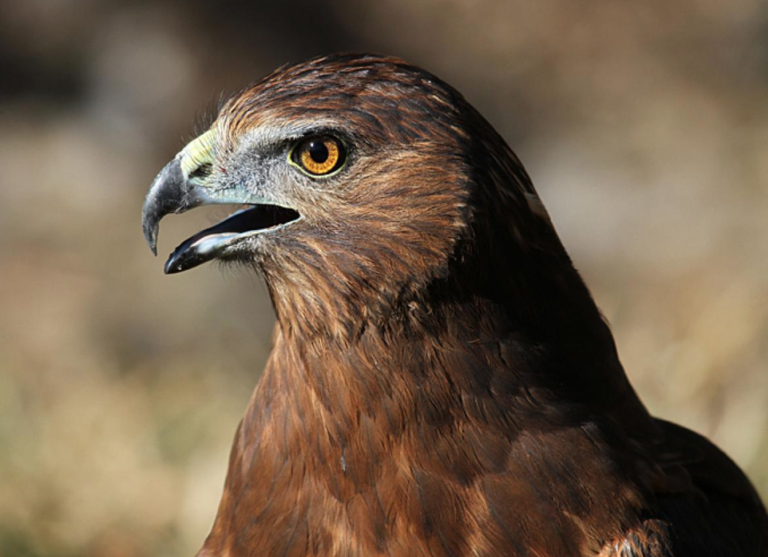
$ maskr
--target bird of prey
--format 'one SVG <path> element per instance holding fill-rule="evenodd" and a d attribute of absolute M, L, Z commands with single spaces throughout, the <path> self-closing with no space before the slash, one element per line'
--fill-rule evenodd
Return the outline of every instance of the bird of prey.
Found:
<path fill-rule="evenodd" d="M 650 416 L 631 386 L 620 363 L 611 332 L 567 254 L 523 166 L 493 127 L 453 88 L 426 71 L 391 57 L 344 54 L 318 58 L 278 70 L 227 100 L 210 128 L 187 146 L 159 173 L 145 199 L 142 227 L 154 251 L 161 217 L 209 203 L 240 204 L 246 207 L 182 243 L 167 260 L 166 273 L 184 271 L 213 259 L 255 267 L 267 283 L 277 318 L 270 357 L 237 432 L 218 514 L 198 557 L 295 556 L 768 557 L 768 516 L 750 481 L 728 457 L 706 439 L 682 427 Z"/>

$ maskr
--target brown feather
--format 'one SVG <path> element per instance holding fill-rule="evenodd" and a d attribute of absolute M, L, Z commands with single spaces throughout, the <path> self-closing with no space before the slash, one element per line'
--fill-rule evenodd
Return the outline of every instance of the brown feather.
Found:
<path fill-rule="evenodd" d="M 341 126 L 360 147 L 360 155 L 342 186 L 333 190 L 293 192 L 306 217 L 256 263 L 266 279 L 278 317 L 271 356 L 235 438 L 224 493 L 213 529 L 199 555 L 204 557 L 389 555 L 474 556 L 768 556 L 768 518 L 752 487 L 738 468 L 711 444 L 685 429 L 652 419 L 632 389 L 619 362 L 611 334 L 559 240 L 524 169 L 502 138 L 456 91 L 433 76 L 396 59 L 342 54 L 282 69 L 230 99 L 218 117 L 226 154 L 235 152 L 239 139 L 250 131 L 286 122 L 314 120 Z"/>

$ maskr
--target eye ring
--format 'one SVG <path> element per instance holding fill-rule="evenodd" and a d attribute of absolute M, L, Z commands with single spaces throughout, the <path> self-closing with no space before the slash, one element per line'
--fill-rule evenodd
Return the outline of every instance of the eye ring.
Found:
<path fill-rule="evenodd" d="M 343 143 L 334 137 L 325 135 L 304 138 L 296 144 L 289 154 L 289 162 L 311 177 L 326 177 L 339 171 L 344 165 L 346 161 L 346 150 Z"/>

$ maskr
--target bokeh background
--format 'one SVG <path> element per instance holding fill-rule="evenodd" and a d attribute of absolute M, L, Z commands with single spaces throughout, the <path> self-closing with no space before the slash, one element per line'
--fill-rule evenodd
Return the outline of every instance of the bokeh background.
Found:
<path fill-rule="evenodd" d="M 0 5 L 0 555 L 11 557 L 121 557 L 194 555 L 210 527 L 220 496 L 231 438 L 266 358 L 274 315 L 260 279 L 211 265 L 166 278 L 142 240 L 139 222 L 142 197 L 155 174 L 209 118 L 219 98 L 287 62 L 339 50 L 366 50 L 400 55 L 435 72 L 463 92 L 499 130 L 524 161 L 564 241 L 612 325 L 627 372 L 652 411 L 710 436 L 744 467 L 765 498 L 768 494 L 768 3 L 756 0 L 647 0 L 639 3 L 608 0 L 341 0 L 237 3 L 233 1 L 1 0 Z M 159 249 L 163 257 L 183 238 L 224 215 L 202 210 L 165 221 Z"/>

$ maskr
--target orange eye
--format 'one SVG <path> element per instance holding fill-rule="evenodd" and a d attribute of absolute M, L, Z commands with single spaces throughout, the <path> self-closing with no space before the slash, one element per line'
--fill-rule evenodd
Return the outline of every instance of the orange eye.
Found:
<path fill-rule="evenodd" d="M 345 154 L 343 146 L 339 141 L 334 138 L 327 136 L 320 136 L 316 137 L 308 138 L 299 143 L 292 153 L 292 161 L 308 173 L 315 176 L 322 176 L 327 175 L 343 166 L 345 159 Z"/>

